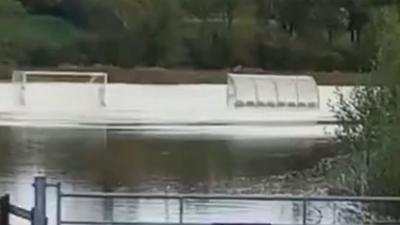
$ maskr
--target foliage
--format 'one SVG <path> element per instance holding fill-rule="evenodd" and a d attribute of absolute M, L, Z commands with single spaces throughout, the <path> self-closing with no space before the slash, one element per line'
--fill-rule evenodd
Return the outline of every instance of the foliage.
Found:
<path fill-rule="evenodd" d="M 73 26 L 60 19 L 49 16 L 36 16 L 28 15 L 20 3 L 10 0 L 5 0 L 0 2 L 0 59 L 2 63 L 11 63 L 22 62 L 29 63 L 30 59 L 29 52 L 35 49 L 52 47 L 65 45 L 73 41 L 77 34 Z M 5 10 L 6 8 L 11 10 Z"/>
<path fill-rule="evenodd" d="M 376 54 L 375 41 L 373 37 L 377 27 L 373 23 L 372 16 L 382 5 L 393 4 L 393 0 L 340 0 L 336 1 L 324 0 L 315 1 L 305 0 L 205 0 L 199 1 L 185 0 L 16 0 L 3 0 L 0 4 L 0 17 L 8 15 L 1 23 L 3 27 L 23 27 L 21 31 L 12 31 L 16 40 L 24 39 L 29 46 L 9 48 L 6 61 L 46 66 L 46 61 L 50 60 L 49 64 L 75 63 L 80 64 L 108 64 L 131 67 L 136 65 L 153 66 L 186 66 L 202 68 L 222 68 L 240 64 L 247 66 L 263 67 L 270 70 L 339 70 L 366 71 L 370 70 L 369 63 Z M 21 34 L 25 31 L 39 38 L 29 42 L 30 35 Z M 24 55 L 24 60 L 19 60 L 20 53 Z M 18 20 L 14 18 L 16 14 L 21 15 Z"/>
<path fill-rule="evenodd" d="M 398 75 L 400 71 L 400 43 L 397 39 L 400 31 L 400 26 L 398 12 L 392 8 L 383 10 L 380 18 L 385 20 L 380 22 L 383 29 L 380 31 L 382 35 L 379 43 L 380 48 L 375 70 L 372 74 L 372 79 L 368 86 L 359 87 L 354 90 L 349 98 L 345 98 L 343 94 L 339 95 L 339 104 L 333 108 L 339 120 L 343 122 L 338 136 L 348 147 L 348 149 L 351 154 L 349 159 L 346 163 L 347 171 L 342 171 L 343 175 L 340 179 L 341 183 L 350 188 L 359 194 L 382 195 L 400 195 L 400 176 L 398 172 L 398 161 L 400 160 L 399 147 L 400 141 L 397 135 L 400 130 L 400 91 Z M 346 122 L 357 122 L 355 124 Z"/>
<path fill-rule="evenodd" d="M 204 22 L 208 19 L 215 16 L 218 12 L 218 4 L 219 4 L 218 0 L 206 0 L 200 1 L 184 0 L 180 0 L 180 4 L 187 14 L 194 18 L 198 19 Z"/>
<path fill-rule="evenodd" d="M 13 0 L 2 0 L 4 1 L 0 1 L 0 17 L 10 16 L 14 16 L 19 14 L 23 14 L 26 12 L 20 3 Z"/>
<path fill-rule="evenodd" d="M 168 1 L 158 0 L 118 0 L 114 1 L 102 0 L 89 1 L 89 5 L 99 7 L 98 10 L 102 10 L 106 12 L 111 9 L 111 13 L 107 15 L 112 18 L 109 22 L 117 26 L 105 27 L 99 26 L 105 31 L 100 35 L 104 37 L 111 36 L 107 33 L 113 32 L 112 36 L 104 39 L 110 41 L 115 40 L 114 46 L 116 51 L 122 51 L 122 54 L 115 52 L 116 57 L 124 62 L 121 64 L 129 64 L 133 65 L 139 63 L 152 66 L 159 65 L 167 65 L 175 61 L 180 52 L 180 31 L 179 31 L 181 20 L 180 11 L 177 1 L 173 0 Z M 126 62 L 129 60 L 123 59 L 128 57 L 132 58 L 132 62 Z M 91 20 L 96 22 L 97 17 L 92 17 Z M 130 51 L 131 57 L 126 51 Z"/>

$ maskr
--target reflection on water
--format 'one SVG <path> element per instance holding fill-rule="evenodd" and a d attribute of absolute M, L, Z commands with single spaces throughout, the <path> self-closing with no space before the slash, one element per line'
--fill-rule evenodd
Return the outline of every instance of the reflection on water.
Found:
<path fill-rule="evenodd" d="M 35 175 L 42 174 L 54 180 L 63 182 L 63 190 L 68 191 L 144 192 L 171 193 L 252 193 L 256 194 L 273 193 L 284 193 L 300 194 L 315 190 L 320 183 L 305 182 L 302 184 L 286 182 L 274 178 L 291 171 L 301 170 L 313 167 L 324 156 L 331 154 L 329 144 L 310 144 L 312 140 L 220 140 L 167 138 L 147 137 L 104 130 L 64 129 L 14 128 L 5 127 L 0 129 L 0 193 L 10 192 L 14 202 L 26 207 L 32 207 L 31 183 Z M 185 222 L 208 221 L 213 222 L 242 221 L 291 223 L 301 220 L 301 205 L 290 203 L 239 202 L 231 201 L 206 202 L 192 201 L 185 203 Z M 68 219 L 93 219 L 100 220 L 112 217 L 118 221 L 176 221 L 178 214 L 177 204 L 173 200 L 165 201 L 131 200 L 84 200 L 67 200 L 63 206 L 63 218 Z M 50 191 L 49 210 L 54 213 L 54 193 Z M 286 154 L 275 154 L 282 151 Z"/>

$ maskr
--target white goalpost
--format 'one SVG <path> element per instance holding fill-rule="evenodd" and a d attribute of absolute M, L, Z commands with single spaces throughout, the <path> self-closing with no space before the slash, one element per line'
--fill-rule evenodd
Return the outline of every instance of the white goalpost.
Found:
<path fill-rule="evenodd" d="M 227 103 L 229 107 L 238 108 L 249 107 L 266 108 L 270 108 L 317 109 L 320 107 L 320 100 L 318 86 L 313 77 L 304 75 L 289 76 L 285 75 L 262 75 L 240 74 L 228 74 L 227 97 Z"/>
<path fill-rule="evenodd" d="M 98 72 L 86 72 L 64 71 L 14 71 L 12 75 L 12 82 L 15 88 L 16 101 L 18 105 L 36 109 L 53 109 L 54 111 L 67 109 L 76 110 L 82 109 L 90 110 L 94 110 L 106 107 L 106 88 L 108 81 L 108 76 L 106 73 Z"/>

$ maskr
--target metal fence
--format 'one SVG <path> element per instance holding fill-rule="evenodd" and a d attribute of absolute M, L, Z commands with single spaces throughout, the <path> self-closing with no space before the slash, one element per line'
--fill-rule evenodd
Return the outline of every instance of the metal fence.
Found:
<path fill-rule="evenodd" d="M 34 207 L 30 210 L 25 209 L 21 207 L 11 204 L 9 195 L 5 195 L 2 197 L 0 197 L 0 225 L 10 225 L 10 215 L 13 215 L 19 218 L 29 221 L 33 225 L 47 225 L 46 208 L 46 179 L 43 177 L 36 177 L 33 185 L 35 190 Z"/>
<path fill-rule="evenodd" d="M 45 177 L 37 177 L 34 184 L 35 194 L 35 205 L 33 209 L 29 211 L 13 206 L 10 208 L 9 212 L 22 218 L 24 218 L 32 222 L 32 225 L 47 225 L 46 204 L 46 188 L 50 187 L 56 189 L 57 193 L 56 225 L 75 225 L 79 224 L 86 225 L 104 225 L 106 224 L 121 225 L 156 224 L 172 225 L 181 224 L 189 224 L 194 225 L 194 223 L 186 222 L 184 217 L 185 213 L 185 202 L 191 200 L 204 200 L 208 201 L 215 200 L 259 201 L 269 202 L 273 201 L 284 202 L 301 202 L 302 208 L 302 225 L 308 225 L 308 211 L 310 202 L 334 202 L 377 203 L 400 203 L 400 197 L 376 197 L 336 196 L 314 197 L 306 196 L 302 197 L 298 196 L 276 196 L 254 195 L 233 195 L 183 194 L 138 194 L 126 193 L 80 192 L 63 192 L 61 183 L 53 184 L 48 184 Z M 137 222 L 97 221 L 64 220 L 62 217 L 63 201 L 66 199 L 131 199 L 162 200 L 176 200 L 179 204 L 179 219 L 174 223 L 159 223 Z M 371 221 L 367 224 L 400 224 L 396 221 Z M 1 214 L 2 205 L 0 200 L 0 216 Z M 228 223 L 214 223 L 217 224 L 230 224 Z M 0 217 L 0 225 L 9 225 L 1 223 Z M 201 223 L 204 224 L 211 224 L 209 223 Z M 248 223 L 253 225 L 255 223 Z"/>

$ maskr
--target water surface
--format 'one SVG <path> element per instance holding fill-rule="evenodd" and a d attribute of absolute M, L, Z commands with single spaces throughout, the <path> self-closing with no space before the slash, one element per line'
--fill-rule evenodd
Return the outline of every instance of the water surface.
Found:
<path fill-rule="evenodd" d="M 290 139 L 253 139 L 255 140 L 216 138 L 212 139 L 184 138 L 177 136 L 149 136 L 111 130 L 2 127 L 0 131 L 0 192 L 10 192 L 14 202 L 26 207 L 32 207 L 32 189 L 30 185 L 35 175 L 46 175 L 52 181 L 62 181 L 64 191 L 86 191 L 168 193 L 207 193 L 280 194 L 302 194 L 316 192 L 324 187 L 322 178 L 313 182 L 286 181 L 280 176 L 292 171 L 299 171 L 314 167 L 322 157 L 332 155 L 335 150 L 329 142 L 322 142 L 318 139 L 301 139 L 294 141 Z M 119 221 L 175 221 L 177 217 L 177 202 L 171 201 L 117 200 L 113 201 L 87 200 L 68 200 L 63 207 L 63 219 L 91 219 L 100 220 L 110 216 Z M 252 202 L 218 201 L 216 202 L 188 202 L 185 208 L 185 220 L 194 222 L 205 221 L 230 221 L 247 220 L 266 222 L 276 221 L 280 223 L 298 221 L 301 216 L 301 203 L 274 203 Z M 54 193 L 49 192 L 49 214 L 55 214 L 54 208 L 55 204 Z"/>
<path fill-rule="evenodd" d="M 326 195 L 326 182 L 321 174 L 304 176 L 298 176 L 305 171 L 312 172 L 323 158 L 336 155 L 338 148 L 332 141 L 332 127 L 316 125 L 318 118 L 332 117 L 327 103 L 334 95 L 334 87 L 320 87 L 321 97 L 321 109 L 316 111 L 297 111 L 233 110 L 226 106 L 226 85 L 135 85 L 111 84 L 107 86 L 107 109 L 98 110 L 85 89 L 69 84 L 50 85 L 46 84 L 31 85 L 31 94 L 27 93 L 29 104 L 23 107 L 17 104 L 12 84 L 0 84 L 0 143 L 0 193 L 10 193 L 14 203 L 28 208 L 32 207 L 32 182 L 35 175 L 46 175 L 50 182 L 62 182 L 63 191 L 70 192 L 84 191 L 154 193 L 196 193 Z M 302 209 L 301 203 L 221 201 L 185 201 L 185 222 L 265 222 L 279 224 L 293 224 L 301 221 Z M 63 219 L 102 220 L 153 222 L 169 221 L 176 222 L 178 214 L 178 205 L 176 201 L 116 200 L 83 200 L 69 200 L 63 204 Z M 331 223 L 334 216 L 332 204 L 311 204 L 309 214 L 313 223 Z M 54 224 L 56 200 L 54 190 L 49 190 L 49 209 L 50 224 Z M 72 94 L 80 101 L 68 101 Z M 265 121 L 280 123 L 266 125 Z"/>

